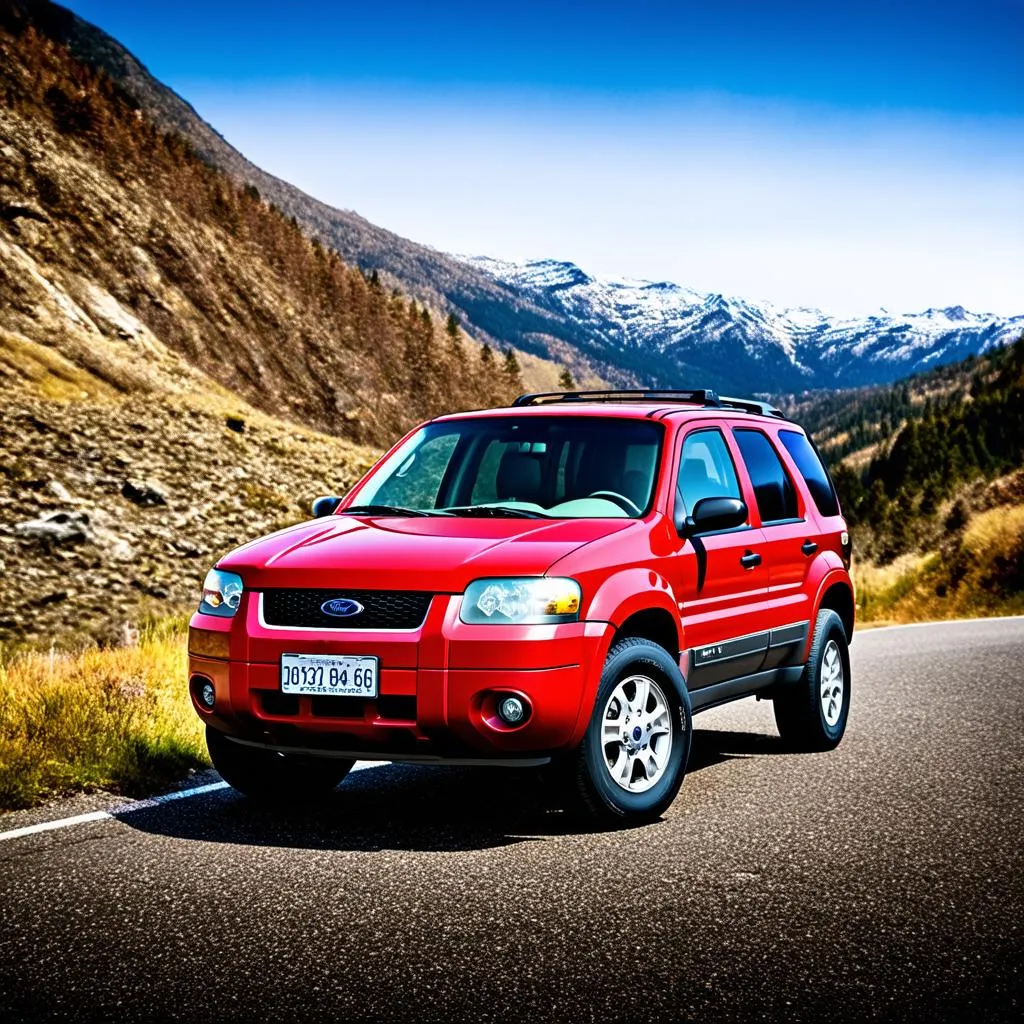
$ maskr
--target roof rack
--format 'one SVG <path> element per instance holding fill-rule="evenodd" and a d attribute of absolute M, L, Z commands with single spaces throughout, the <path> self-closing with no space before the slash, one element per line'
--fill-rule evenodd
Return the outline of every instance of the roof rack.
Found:
<path fill-rule="evenodd" d="M 719 408 L 784 419 L 785 415 L 772 405 L 760 401 L 718 396 L 714 390 L 708 389 L 684 390 L 680 389 L 614 389 L 581 391 L 521 394 L 512 402 L 513 407 L 519 407 L 580 402 L 644 402 L 693 404 L 708 408 Z"/>
<path fill-rule="evenodd" d="M 786 420 L 787 418 L 782 411 L 768 403 L 754 400 L 721 396 L 718 404 L 727 409 L 733 409 L 759 415 Z"/>
<path fill-rule="evenodd" d="M 691 390 L 669 389 L 617 389 L 524 394 L 516 398 L 513 403 L 514 407 L 549 404 L 563 402 L 622 402 L 627 401 L 650 402 L 676 402 L 718 407 L 719 400 L 715 392 L 709 389 Z"/>

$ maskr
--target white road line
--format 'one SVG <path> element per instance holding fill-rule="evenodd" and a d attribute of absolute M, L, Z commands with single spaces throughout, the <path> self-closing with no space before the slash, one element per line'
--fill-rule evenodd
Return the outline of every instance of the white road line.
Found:
<path fill-rule="evenodd" d="M 25 836 L 68 827 L 79 824 L 106 819 L 113 816 L 108 812 L 101 810 L 58 820 L 40 823 L 33 825 L 0 833 L 0 841 L 18 838 Z"/>
<path fill-rule="evenodd" d="M 221 781 L 190 789 L 173 792 L 148 799 L 136 801 L 116 807 L 110 810 L 99 810 L 65 818 L 44 822 L 6 831 L 0 831 L 0 841 L 10 840 L 96 821 L 120 818 L 140 810 L 157 807 L 170 802 L 194 797 L 230 788 L 226 782 Z M 374 762 L 358 762 L 350 771 L 354 772 L 390 764 L 390 762 Z"/>
<path fill-rule="evenodd" d="M 995 616 L 923 621 L 925 622 L 906 623 L 875 627 L 866 624 L 855 632 L 855 638 L 861 638 L 874 634 L 892 630 L 914 628 L 924 628 L 932 626 L 941 626 L 993 622 L 1020 621 L 1024 624 L 1024 615 L 1012 615 L 1008 616 Z"/>

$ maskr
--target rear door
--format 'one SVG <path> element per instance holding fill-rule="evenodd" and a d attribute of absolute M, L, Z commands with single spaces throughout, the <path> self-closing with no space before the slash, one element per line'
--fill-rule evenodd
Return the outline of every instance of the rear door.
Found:
<path fill-rule="evenodd" d="M 691 690 L 756 672 L 761 665 L 768 646 L 768 633 L 758 619 L 768 594 L 768 570 L 763 556 L 764 540 L 761 531 L 749 519 L 746 524 L 731 530 L 705 534 L 683 541 L 676 556 L 670 560 L 672 580 L 680 607 L 688 650 L 687 681 Z M 686 432 L 677 446 L 675 508 L 688 515 L 700 498 L 721 496 L 748 499 L 736 470 L 735 458 L 723 423 L 702 421 Z"/>
<path fill-rule="evenodd" d="M 816 519 L 806 507 L 803 488 L 798 488 L 777 446 L 778 442 L 774 433 L 759 428 L 733 425 L 733 435 L 754 494 L 758 520 L 766 542 L 765 558 L 769 579 L 769 587 L 762 620 L 771 631 L 770 652 L 764 668 L 791 663 L 794 657 L 802 654 L 809 626 L 813 597 L 808 591 L 807 581 L 813 554 L 817 549 L 819 531 Z"/>

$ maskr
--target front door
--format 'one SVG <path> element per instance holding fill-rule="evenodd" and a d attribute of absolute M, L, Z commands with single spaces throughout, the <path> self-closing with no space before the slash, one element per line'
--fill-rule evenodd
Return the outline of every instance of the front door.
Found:
<path fill-rule="evenodd" d="M 678 553 L 672 558 L 670 572 L 680 608 L 688 657 L 683 666 L 690 691 L 758 671 L 768 649 L 769 635 L 759 620 L 767 595 L 769 578 L 762 531 L 748 522 L 738 528 L 695 536 L 681 543 Z M 748 500 L 741 488 L 733 457 L 722 425 L 701 423 L 686 434 L 678 449 L 676 488 L 674 498 L 677 509 L 689 515 L 698 500 L 707 497 L 733 497 Z"/>

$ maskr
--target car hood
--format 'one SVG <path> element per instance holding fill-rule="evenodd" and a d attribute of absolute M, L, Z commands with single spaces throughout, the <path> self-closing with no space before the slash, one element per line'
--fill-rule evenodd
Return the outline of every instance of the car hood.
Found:
<path fill-rule="evenodd" d="M 352 517 L 343 515 L 319 519 L 283 530 L 240 547 L 218 562 L 218 567 L 239 573 L 248 589 L 281 588 L 394 589 L 461 593 L 471 580 L 481 577 L 542 574 L 556 561 L 588 542 L 640 526 L 639 521 L 628 519 L 547 520 L 513 519 Z"/>

